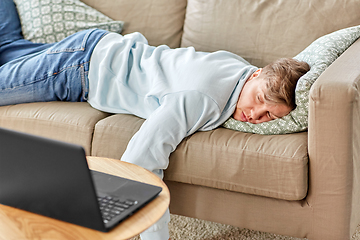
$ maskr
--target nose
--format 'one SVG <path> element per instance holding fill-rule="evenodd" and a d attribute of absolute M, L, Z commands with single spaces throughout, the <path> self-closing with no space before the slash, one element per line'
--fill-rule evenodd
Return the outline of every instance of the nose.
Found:
<path fill-rule="evenodd" d="M 267 109 L 266 109 L 263 107 L 254 107 L 251 111 L 251 115 L 249 119 L 249 122 L 254 123 L 258 123 L 262 121 L 260 120 L 263 120 L 267 115 Z"/>

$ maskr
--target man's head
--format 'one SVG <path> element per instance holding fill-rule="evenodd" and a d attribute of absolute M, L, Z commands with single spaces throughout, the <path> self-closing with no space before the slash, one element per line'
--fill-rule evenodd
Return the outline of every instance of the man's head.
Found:
<path fill-rule="evenodd" d="M 306 73 L 310 68 L 306 62 L 301 62 L 291 58 L 282 58 L 278 60 L 253 73 L 246 82 L 239 97 L 235 111 L 233 115 L 234 119 L 245 122 L 255 123 L 260 123 L 270 121 L 285 116 L 296 107 L 295 100 L 295 90 L 298 79 Z"/>

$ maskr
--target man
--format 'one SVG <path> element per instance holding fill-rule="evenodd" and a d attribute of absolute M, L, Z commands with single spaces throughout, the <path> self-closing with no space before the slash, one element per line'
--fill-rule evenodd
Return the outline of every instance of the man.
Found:
<path fill-rule="evenodd" d="M 197 52 L 192 48 L 171 49 L 165 45 L 157 47 L 149 46 L 144 36 L 139 33 L 133 33 L 125 36 L 96 29 L 81 31 L 55 44 L 35 44 L 23 39 L 20 23 L 14 3 L 10 0 L 0 0 L 0 105 L 6 105 L 33 102 L 52 101 L 86 101 L 93 107 L 105 112 L 132 114 L 146 119 L 138 132 L 132 137 L 121 160 L 133 163 L 148 169 L 162 178 L 164 169 L 168 166 L 169 156 L 183 139 L 197 131 L 207 131 L 216 128 L 232 116 L 237 120 L 258 123 L 282 117 L 289 113 L 295 107 L 294 92 L 298 78 L 309 70 L 308 64 L 291 59 L 282 59 L 262 69 L 253 66 L 237 55 L 224 51 L 211 53 Z M 167 224 L 170 220 L 168 211 L 155 225 L 141 235 L 142 239 L 169 239 Z"/>

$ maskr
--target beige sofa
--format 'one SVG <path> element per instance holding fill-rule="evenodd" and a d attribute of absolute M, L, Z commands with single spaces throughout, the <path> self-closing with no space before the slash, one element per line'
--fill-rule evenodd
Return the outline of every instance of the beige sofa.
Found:
<path fill-rule="evenodd" d="M 170 209 L 172 213 L 278 234 L 317 240 L 343 240 L 351 237 L 360 221 L 360 66 L 360 42 L 357 41 L 323 73 L 313 86 L 310 95 L 308 132 L 283 135 L 261 135 L 238 132 L 220 127 L 214 131 L 197 133 L 185 139 L 171 156 L 169 168 L 165 172 L 165 180 L 171 191 L 171 202 Z M 173 48 L 192 46 L 201 51 L 229 50 L 242 56 L 251 63 L 260 67 L 280 57 L 293 57 L 318 37 L 339 29 L 360 24 L 360 5 L 355 0 L 344 1 L 330 0 L 325 2 L 318 0 L 290 1 L 233 0 L 84 0 L 84 2 L 116 20 L 126 21 L 123 34 L 139 31 L 147 37 L 151 45 L 166 44 Z M 0 107 L 0 126 L 36 134 L 82 145 L 88 155 L 108 157 L 120 159 L 130 138 L 145 120 L 129 115 L 112 115 L 95 110 L 86 103 L 46 102 Z"/>

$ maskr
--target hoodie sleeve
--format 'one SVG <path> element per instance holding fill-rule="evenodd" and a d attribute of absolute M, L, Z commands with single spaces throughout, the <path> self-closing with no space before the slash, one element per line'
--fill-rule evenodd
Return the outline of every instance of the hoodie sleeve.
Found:
<path fill-rule="evenodd" d="M 221 113 L 216 103 L 209 97 L 196 91 L 190 92 L 184 92 L 169 94 L 163 97 L 162 102 L 159 108 L 151 114 L 143 124 L 137 133 L 131 139 L 121 160 L 141 166 L 153 172 L 162 178 L 163 176 L 162 170 L 168 167 L 170 153 L 174 151 L 183 138 L 190 135 L 202 127 L 215 121 L 219 118 Z"/>

